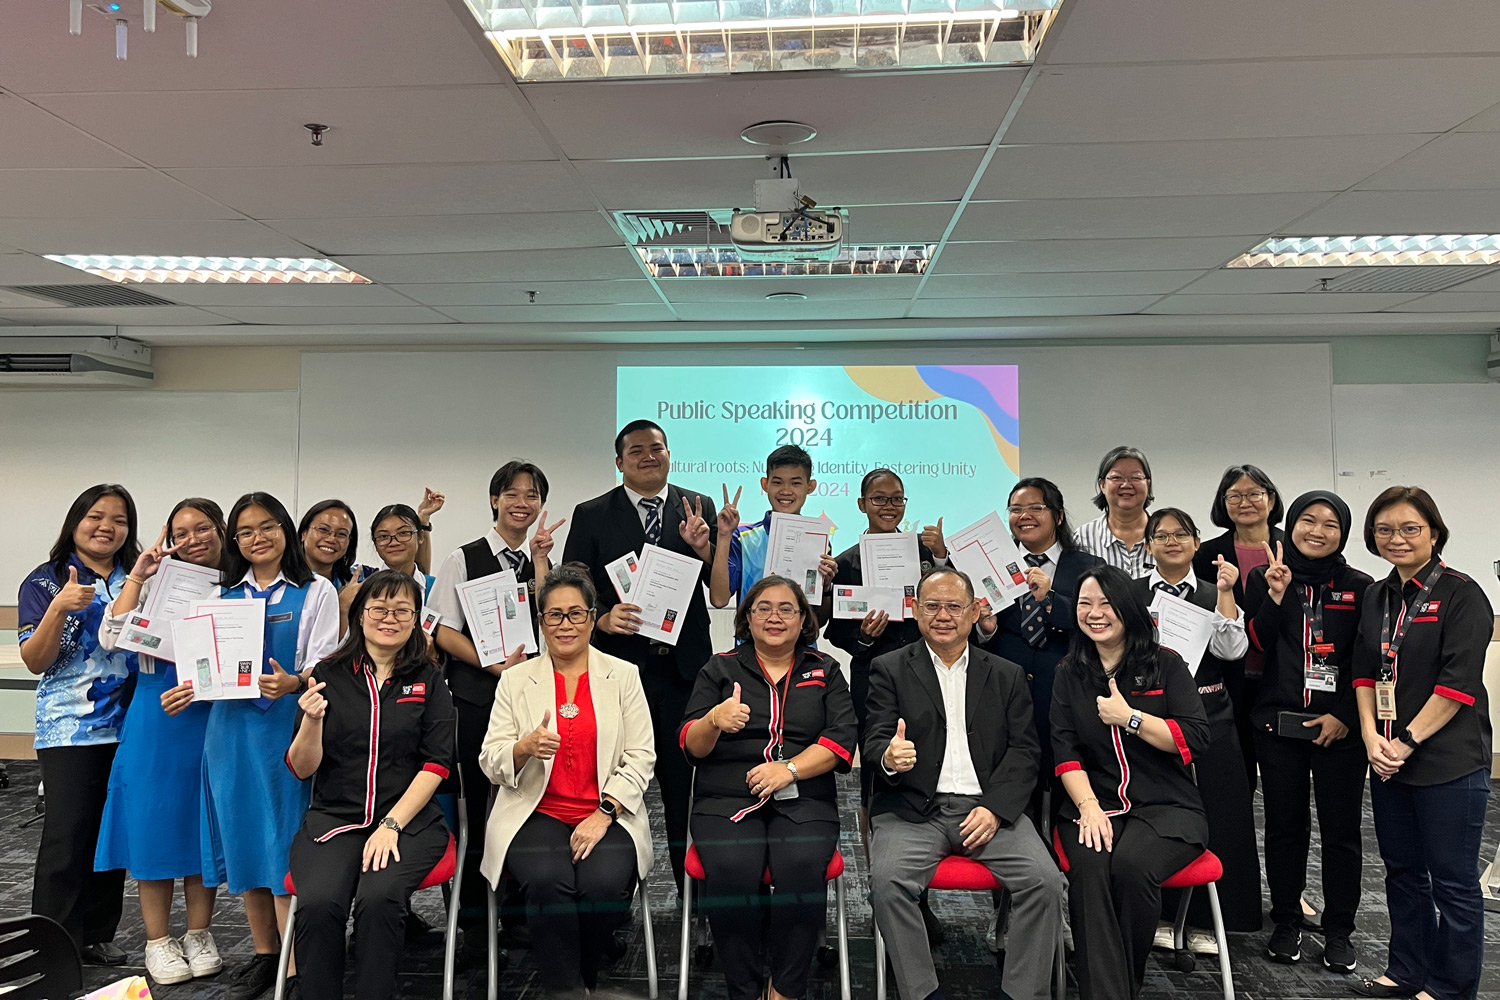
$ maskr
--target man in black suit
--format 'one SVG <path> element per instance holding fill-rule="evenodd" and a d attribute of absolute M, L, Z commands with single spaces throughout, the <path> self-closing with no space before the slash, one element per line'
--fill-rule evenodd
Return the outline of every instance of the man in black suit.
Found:
<path fill-rule="evenodd" d="M 706 603 L 702 587 L 695 590 L 675 647 L 639 636 L 639 605 L 619 601 L 605 566 L 626 554 L 639 553 L 646 542 L 704 561 L 700 579 L 707 583 L 716 536 L 716 511 L 709 497 L 667 483 L 671 464 L 665 431 L 649 419 L 629 422 L 615 439 L 616 464 L 623 476 L 624 484 L 579 505 L 574 510 L 562 562 L 578 561 L 590 567 L 599 596 L 599 619 L 592 643 L 602 651 L 637 664 L 650 707 L 656 746 L 655 774 L 663 797 L 671 863 L 677 882 L 681 886 L 686 847 L 691 769 L 678 743 L 678 733 L 697 672 L 713 654 Z"/>
<path fill-rule="evenodd" d="M 1065 882 L 1026 812 L 1036 781 L 1039 749 L 1025 675 L 1019 666 L 970 645 L 968 639 L 980 611 L 970 579 L 959 571 L 940 567 L 924 576 L 918 588 L 917 613 L 923 640 L 877 658 L 872 665 L 863 760 L 876 773 L 870 810 L 872 910 L 886 940 L 902 1000 L 942 998 L 917 900 L 942 859 L 952 853 L 982 862 L 1012 894 L 1012 926 L 1024 930 L 1027 940 L 1009 948 L 1001 987 L 1011 1000 L 1044 1000 L 1048 998 L 1066 897 Z"/>

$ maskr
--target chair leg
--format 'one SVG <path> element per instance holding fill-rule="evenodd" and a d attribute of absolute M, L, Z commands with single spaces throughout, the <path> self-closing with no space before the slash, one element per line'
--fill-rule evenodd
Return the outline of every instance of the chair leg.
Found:
<path fill-rule="evenodd" d="M 443 988 L 443 1000 L 454 1000 L 456 976 L 457 939 L 459 908 L 459 887 L 462 883 L 464 868 L 464 858 L 463 851 L 467 840 L 465 827 L 461 831 L 458 843 L 454 876 L 450 883 L 451 888 L 446 924 L 444 955 Z"/>
<path fill-rule="evenodd" d="M 886 950 L 884 940 L 877 923 L 872 919 L 875 943 L 876 981 L 876 1000 L 886 1000 L 887 991 L 886 976 Z"/>
<path fill-rule="evenodd" d="M 682 893 L 683 906 L 679 968 L 678 1000 L 688 1000 L 688 981 L 692 931 L 692 879 L 685 872 L 683 876 Z"/>
<path fill-rule="evenodd" d="M 640 899 L 645 942 L 649 1000 L 658 1000 L 658 977 L 653 925 L 646 884 L 640 881 L 638 894 Z"/>
<path fill-rule="evenodd" d="M 497 902 L 494 888 L 486 881 L 485 888 L 486 896 L 487 1000 L 497 1000 L 498 992 L 498 950 L 497 931 L 498 925 Z"/>
<path fill-rule="evenodd" d="M 274 993 L 274 1000 L 283 1000 L 287 975 L 294 936 L 295 920 L 297 908 L 297 898 L 294 893 L 290 898 L 283 936 L 281 942 Z"/>
<path fill-rule="evenodd" d="M 1060 934 L 1056 945 L 1055 960 L 1055 1000 L 1066 1000 L 1066 982 L 1065 945 Z"/>
<path fill-rule="evenodd" d="M 1174 924 L 1174 949 L 1179 952 L 1185 949 L 1186 923 L 1191 897 L 1193 890 L 1191 886 L 1182 890 L 1182 895 Z"/>
<path fill-rule="evenodd" d="M 847 916 L 844 883 L 844 879 L 842 874 L 834 880 L 838 939 L 840 982 L 840 1000 L 851 1000 L 851 986 L 850 963 L 848 951 Z"/>
<path fill-rule="evenodd" d="M 1220 972 L 1222 979 L 1224 1000 L 1234 1000 L 1235 997 L 1227 936 L 1225 932 L 1220 906 L 1215 884 L 1210 882 L 1207 887 L 1219 955 Z"/>

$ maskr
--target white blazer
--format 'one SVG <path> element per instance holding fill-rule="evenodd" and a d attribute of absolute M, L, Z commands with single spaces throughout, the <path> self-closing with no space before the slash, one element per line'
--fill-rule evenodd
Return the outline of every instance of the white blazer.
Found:
<path fill-rule="evenodd" d="M 553 760 L 528 759 L 518 773 L 514 765 L 514 743 L 537 728 L 546 710 L 556 714 L 555 674 L 550 655 L 544 654 L 505 670 L 497 687 L 487 732 L 480 752 L 479 765 L 496 787 L 496 797 L 487 823 L 481 872 L 493 886 L 498 884 L 510 843 L 524 822 L 533 814 L 550 780 Z M 601 793 L 615 798 L 622 807 L 617 821 L 635 842 L 639 875 L 644 878 L 652 866 L 653 844 L 643 796 L 653 773 L 655 758 L 653 727 L 636 665 L 590 648 L 588 673 L 597 729 L 597 770 Z"/>

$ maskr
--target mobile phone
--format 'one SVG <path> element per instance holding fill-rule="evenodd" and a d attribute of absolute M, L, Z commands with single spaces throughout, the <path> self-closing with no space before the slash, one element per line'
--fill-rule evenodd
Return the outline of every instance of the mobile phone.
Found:
<path fill-rule="evenodd" d="M 1314 740 L 1322 735 L 1321 727 L 1306 727 L 1303 723 L 1320 718 L 1321 714 L 1284 711 L 1279 711 L 1277 715 L 1277 734 L 1284 737 L 1308 740 Z"/>

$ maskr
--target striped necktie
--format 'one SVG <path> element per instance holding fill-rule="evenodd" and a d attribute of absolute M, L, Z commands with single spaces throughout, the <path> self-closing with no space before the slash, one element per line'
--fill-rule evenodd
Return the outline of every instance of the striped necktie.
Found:
<path fill-rule="evenodd" d="M 1188 588 L 1186 584 L 1174 585 L 1163 580 L 1159 580 L 1154 586 L 1154 590 L 1163 591 L 1175 597 L 1183 597 L 1183 591 Z"/>
<path fill-rule="evenodd" d="M 1022 596 L 1020 604 L 1023 614 L 1021 625 L 1022 634 L 1028 644 L 1035 648 L 1040 648 L 1046 643 L 1047 637 L 1046 628 L 1042 618 L 1042 607 L 1029 592 Z M 1024 558 L 1028 566 L 1039 567 L 1048 561 L 1047 554 L 1025 553 Z"/>
<path fill-rule="evenodd" d="M 506 548 L 502 548 L 500 555 L 510 569 L 519 576 L 522 567 L 525 561 L 525 557 L 522 553 Z"/>
<path fill-rule="evenodd" d="M 660 497 L 648 497 L 640 499 L 639 503 L 646 513 L 645 526 L 645 539 L 647 543 L 654 545 L 659 544 L 662 532 L 661 510 L 663 502 Z"/>

